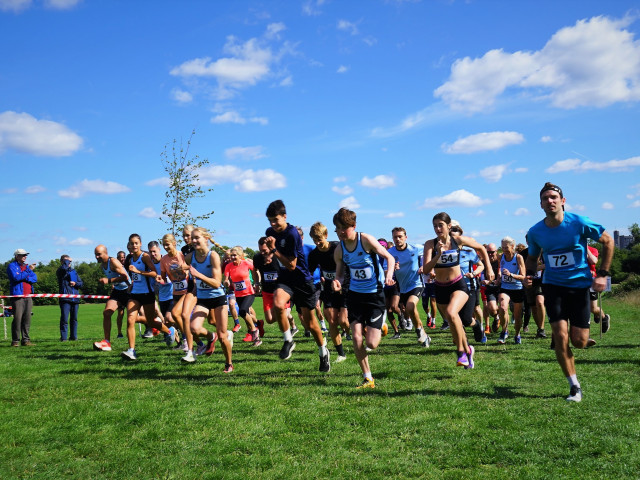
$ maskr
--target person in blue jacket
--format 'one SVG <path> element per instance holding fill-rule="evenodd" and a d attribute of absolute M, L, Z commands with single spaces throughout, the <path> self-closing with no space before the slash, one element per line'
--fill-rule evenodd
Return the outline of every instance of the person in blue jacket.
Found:
<path fill-rule="evenodd" d="M 17 249 L 14 253 L 15 260 L 8 265 L 7 272 L 10 284 L 10 295 L 29 295 L 33 292 L 32 285 L 37 282 L 37 276 L 33 270 L 36 264 L 29 265 L 25 262 L 29 253 L 23 249 Z M 12 346 L 17 347 L 21 345 L 25 346 L 29 346 L 33 345 L 30 339 L 29 334 L 33 301 L 31 297 L 22 297 L 18 298 L 11 298 L 11 303 L 14 315 L 11 328 L 12 334 Z"/>
<path fill-rule="evenodd" d="M 77 328 L 78 318 L 77 318 L 80 300 L 79 298 L 59 298 L 59 304 L 61 313 L 60 320 L 60 341 L 64 342 L 68 340 L 74 341 L 77 340 Z M 63 255 L 60 260 L 61 265 L 56 272 L 59 288 L 59 293 L 64 294 L 79 295 L 78 289 L 83 287 L 83 283 L 72 265 L 72 259 L 67 255 Z"/>

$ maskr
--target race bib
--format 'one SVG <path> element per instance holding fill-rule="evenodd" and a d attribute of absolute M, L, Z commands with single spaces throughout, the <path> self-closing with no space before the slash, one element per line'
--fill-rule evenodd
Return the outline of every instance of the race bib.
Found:
<path fill-rule="evenodd" d="M 132 281 L 133 282 L 137 282 L 142 280 L 142 275 L 138 273 L 131 272 L 130 277 Z"/>
<path fill-rule="evenodd" d="M 438 265 L 443 266 L 455 265 L 459 263 L 459 250 L 449 250 L 443 252 L 437 262 Z"/>
<path fill-rule="evenodd" d="M 266 272 L 264 275 L 264 280 L 267 282 L 274 282 L 277 280 L 278 276 L 277 272 Z"/>
<path fill-rule="evenodd" d="M 561 269 L 571 267 L 573 267 L 575 264 L 574 256 L 572 252 L 568 252 L 564 253 L 560 253 L 548 254 L 548 262 L 547 267 L 554 269 Z"/>
<path fill-rule="evenodd" d="M 173 289 L 177 291 L 186 290 L 188 285 L 186 280 L 181 280 L 177 281 L 174 281 L 173 284 Z"/>
<path fill-rule="evenodd" d="M 323 271 L 322 274 L 323 277 L 328 280 L 334 280 L 336 277 L 336 272 L 333 272 Z"/>
<path fill-rule="evenodd" d="M 214 289 L 212 288 L 215 288 L 210 285 L 201 280 L 200 280 L 197 285 L 197 288 L 203 290 Z"/>
<path fill-rule="evenodd" d="M 243 280 L 244 281 L 234 282 L 234 290 L 237 291 L 241 291 L 246 289 L 247 287 L 245 281 Z"/>
<path fill-rule="evenodd" d="M 512 275 L 503 275 L 502 279 L 502 283 L 508 283 L 506 284 L 516 283 Z"/>
<path fill-rule="evenodd" d="M 351 279 L 353 279 L 362 281 L 371 279 L 373 276 L 373 269 L 369 265 L 365 267 L 357 268 L 350 268 Z"/>

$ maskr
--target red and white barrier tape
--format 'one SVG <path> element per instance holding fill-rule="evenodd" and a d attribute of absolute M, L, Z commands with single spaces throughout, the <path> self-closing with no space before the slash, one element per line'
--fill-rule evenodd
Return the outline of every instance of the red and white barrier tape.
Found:
<path fill-rule="evenodd" d="M 62 294 L 30 294 L 28 295 L 16 295 L 10 296 L 0 295 L 0 298 L 25 298 L 29 297 L 38 298 L 74 298 L 97 299 L 106 299 L 111 298 L 107 295 L 84 295 Z"/>

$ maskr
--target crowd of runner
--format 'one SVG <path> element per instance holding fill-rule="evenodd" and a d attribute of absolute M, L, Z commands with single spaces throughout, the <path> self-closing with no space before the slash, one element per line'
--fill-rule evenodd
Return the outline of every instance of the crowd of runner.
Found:
<path fill-rule="evenodd" d="M 377 347 L 392 325 L 392 339 L 401 339 L 402 332 L 414 330 L 418 347 L 430 348 L 429 329 L 450 330 L 455 351 L 455 365 L 470 369 L 475 368 L 475 344 L 486 343 L 490 334 L 496 335 L 498 344 L 522 342 L 532 316 L 536 327 L 535 338 L 546 338 L 545 319 L 551 323 L 552 347 L 570 386 L 569 401 L 581 401 L 582 393 L 576 374 L 570 344 L 581 349 L 596 343 L 589 335 L 591 314 L 606 334 L 610 320 L 596 300 L 604 289 L 613 252 L 613 241 L 603 228 L 587 218 L 563 211 L 565 200 L 560 188 L 547 182 L 539 194 L 545 218 L 527 232 L 528 247 L 507 236 L 501 240 L 501 254 L 494 243 L 482 244 L 465 234 L 462 226 L 443 211 L 433 217 L 434 238 L 421 245 L 410 243 L 405 228 L 393 228 L 391 242 L 357 230 L 355 212 L 341 207 L 332 220 L 339 241 L 328 241 L 328 227 L 316 221 L 308 232 L 316 248 L 302 244 L 304 232 L 288 222 L 285 204 L 277 199 L 265 210 L 269 225 L 263 237 L 257 239 L 258 252 L 249 260 L 240 246 L 229 249 L 222 257 L 211 246 L 213 237 L 205 228 L 186 225 L 182 233 L 185 245 L 178 251 L 175 237 L 169 233 L 162 238 L 163 256 L 158 241 L 149 242 L 145 252 L 140 236 L 132 233 L 127 241 L 128 255 L 123 252 L 112 258 L 103 244 L 94 249 L 104 275 L 100 282 L 114 287 L 103 313 L 104 339 L 93 344 L 96 350 L 111 351 L 111 318 L 118 311 L 118 336 L 122 336 L 121 322 L 126 309 L 126 332 L 129 348 L 120 354 L 128 361 L 136 361 L 136 323 L 145 324 L 144 338 L 162 333 L 167 345 L 183 352 L 182 362 L 193 363 L 201 355 L 211 356 L 218 341 L 224 356 L 224 373 L 233 373 L 233 335 L 241 329 L 240 318 L 248 330 L 243 340 L 256 348 L 261 347 L 265 324 L 277 323 L 284 339 L 279 358 L 289 360 L 296 345 L 294 337 L 298 332 L 293 311 L 318 348 L 320 372 L 330 372 L 332 362 L 326 336 L 330 337 L 337 363 L 347 360 L 342 338 L 352 340 L 354 353 L 364 377 L 356 388 L 375 388 L 368 353 Z M 252 307 L 257 293 L 263 295 L 263 321 Z M 597 271 L 598 250 L 587 244 L 589 239 L 602 244 L 600 267 Z M 467 337 L 466 327 L 472 332 L 472 343 Z M 418 301 L 427 316 L 422 319 Z M 228 328 L 229 313 L 234 324 Z"/>

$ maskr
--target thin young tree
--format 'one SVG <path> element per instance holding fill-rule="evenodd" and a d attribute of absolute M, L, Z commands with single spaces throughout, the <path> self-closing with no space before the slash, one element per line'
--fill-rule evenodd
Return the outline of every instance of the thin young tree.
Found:
<path fill-rule="evenodd" d="M 169 225 L 169 231 L 177 237 L 181 237 L 177 234 L 185 224 L 197 224 L 202 220 L 208 219 L 215 211 L 208 212 L 198 215 L 193 215 L 189 208 L 192 200 L 203 197 L 214 189 L 210 188 L 202 188 L 199 181 L 199 173 L 201 169 L 209 164 L 208 159 L 201 159 L 198 155 L 190 156 L 189 151 L 195 130 L 193 130 L 185 146 L 174 139 L 169 153 L 169 144 L 166 144 L 161 156 L 161 162 L 170 179 L 165 195 L 161 219 Z"/>

